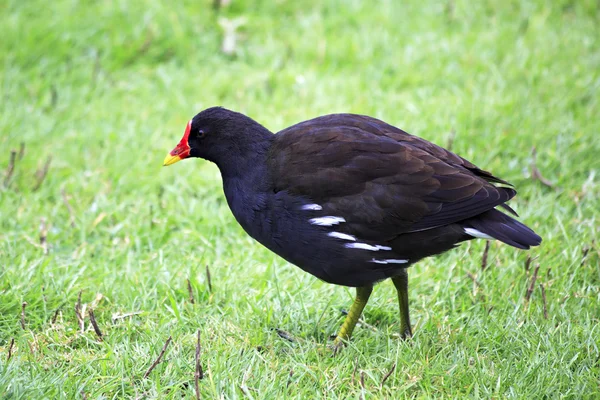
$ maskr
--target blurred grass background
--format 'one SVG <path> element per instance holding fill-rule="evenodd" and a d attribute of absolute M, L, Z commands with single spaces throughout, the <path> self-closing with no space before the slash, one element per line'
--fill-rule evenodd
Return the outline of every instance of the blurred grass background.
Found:
<path fill-rule="evenodd" d="M 596 1 L 326 1 L 233 1 L 215 8 L 213 1 L 4 1 L 0 3 L 0 171 L 0 398 L 194 398 L 194 357 L 197 329 L 201 332 L 204 375 L 199 388 L 204 398 L 421 398 L 438 397 L 595 398 L 600 396 L 600 246 L 598 239 L 600 124 L 600 4 Z M 528 254 L 536 258 L 526 271 L 526 253 L 492 242 L 486 271 L 480 269 L 484 241 L 473 242 L 410 268 L 411 304 L 415 338 L 406 344 L 393 337 L 399 326 L 395 293 L 389 281 L 378 285 L 363 317 L 376 331 L 359 327 L 349 347 L 335 358 L 322 348 L 336 331 L 354 294 L 350 289 L 324 284 L 271 254 L 247 237 L 234 221 L 223 199 L 217 167 L 195 159 L 162 170 L 162 158 L 179 141 L 188 120 L 198 111 L 217 104 L 248 114 L 275 132 L 294 123 L 331 112 L 353 112 L 375 116 L 452 150 L 515 184 L 520 194 L 512 203 L 524 221 L 544 237 L 543 245 Z M 98 340 L 86 315 L 82 334 L 74 310 L 79 293 L 86 310 L 93 309 L 105 341 Z M 554 184 L 551 188 L 530 177 L 531 149 L 537 147 L 537 169 Z M 142 377 L 170 335 L 174 339 L 163 360 L 146 379 Z M 229 37 L 223 27 L 238 22 L 234 47 L 222 48 Z M 536 264 L 541 265 L 530 301 L 524 299 Z M 8 174 L 11 149 L 19 152 L 22 142 L 24 151 Z M 280 338 L 276 329 L 290 333 L 294 342 Z M 206 266 L 210 266 L 212 293 L 208 287 Z M 188 278 L 195 303 L 189 301 Z M 22 302 L 27 303 L 21 327 Z"/>

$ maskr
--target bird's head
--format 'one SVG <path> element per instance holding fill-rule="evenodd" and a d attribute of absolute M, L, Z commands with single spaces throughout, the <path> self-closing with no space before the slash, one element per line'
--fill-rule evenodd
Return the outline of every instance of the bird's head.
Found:
<path fill-rule="evenodd" d="M 188 122 L 183 136 L 178 144 L 164 159 L 164 166 L 168 166 L 186 158 L 193 157 L 202 158 L 217 163 L 226 158 L 238 156 L 243 152 L 248 150 L 246 145 L 251 143 L 255 135 L 256 129 L 251 129 L 257 126 L 263 129 L 260 125 L 245 115 L 220 107 L 213 107 L 200 112 Z"/>

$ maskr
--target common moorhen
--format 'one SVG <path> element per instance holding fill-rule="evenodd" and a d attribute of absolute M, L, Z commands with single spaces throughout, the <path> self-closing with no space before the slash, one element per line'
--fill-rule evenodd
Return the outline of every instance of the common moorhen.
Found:
<path fill-rule="evenodd" d="M 496 239 L 521 250 L 541 244 L 541 238 L 533 230 L 495 208 L 500 207 L 512 214 L 517 215 L 506 203 L 517 193 L 510 184 L 449 151 L 379 120 L 367 116 L 350 114 L 332 114 L 302 122 L 274 134 L 254 120 L 242 114 L 218 106 L 201 111 L 187 125 L 182 139 L 163 161 L 166 166 L 189 157 L 198 157 L 214 162 L 221 171 L 225 196 L 233 215 L 248 234 L 276 254 L 326 282 L 357 288 L 356 298 L 335 340 L 336 345 L 349 338 L 369 298 L 375 283 L 391 277 L 398 294 L 402 338 L 412 336 L 409 316 L 407 267 L 423 258 L 447 251 L 461 242 L 475 238 Z"/>

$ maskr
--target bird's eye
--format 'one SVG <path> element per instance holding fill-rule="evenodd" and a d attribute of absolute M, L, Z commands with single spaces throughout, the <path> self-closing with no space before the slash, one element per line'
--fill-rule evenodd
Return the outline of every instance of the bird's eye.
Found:
<path fill-rule="evenodd" d="M 203 138 L 205 135 L 205 131 L 201 130 L 199 130 L 197 136 L 199 138 Z"/>

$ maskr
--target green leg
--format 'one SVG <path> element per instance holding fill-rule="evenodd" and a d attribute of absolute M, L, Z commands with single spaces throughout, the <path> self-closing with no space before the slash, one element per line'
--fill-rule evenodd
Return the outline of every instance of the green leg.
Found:
<path fill-rule="evenodd" d="M 411 328 L 409 312 L 408 289 L 408 275 L 406 269 L 403 269 L 401 274 L 397 276 L 392 278 L 392 280 L 396 288 L 398 296 L 401 323 L 400 327 L 400 331 L 402 339 L 407 339 L 412 337 L 412 333 Z"/>
<path fill-rule="evenodd" d="M 334 346 L 337 347 L 341 345 L 343 340 L 349 340 L 356 325 L 356 324 L 360 317 L 364 308 L 368 301 L 374 286 L 356 287 L 356 297 L 340 329 L 334 342 Z"/>

